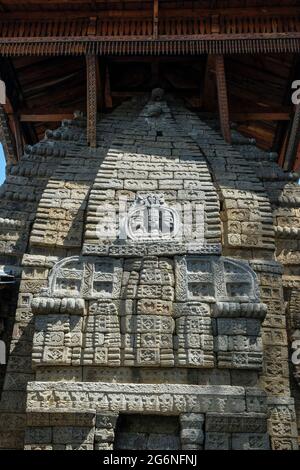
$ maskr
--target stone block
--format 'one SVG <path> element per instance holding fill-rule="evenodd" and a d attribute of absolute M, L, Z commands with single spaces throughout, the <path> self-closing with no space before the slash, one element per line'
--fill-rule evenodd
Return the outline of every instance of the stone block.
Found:
<path fill-rule="evenodd" d="M 268 434 L 250 433 L 249 434 L 245 433 L 240 434 L 238 433 L 232 433 L 232 450 L 270 450 L 270 440 Z"/>
<path fill-rule="evenodd" d="M 205 441 L 204 446 L 205 450 L 230 450 L 231 448 L 231 434 L 229 433 L 205 432 Z"/>

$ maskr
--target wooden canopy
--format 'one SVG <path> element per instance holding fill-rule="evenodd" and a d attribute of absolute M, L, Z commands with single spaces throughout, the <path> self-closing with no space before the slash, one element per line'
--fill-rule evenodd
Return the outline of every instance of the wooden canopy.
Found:
<path fill-rule="evenodd" d="M 15 159 L 19 158 L 25 143 L 33 143 L 42 137 L 46 128 L 56 127 L 61 119 L 71 117 L 75 109 L 86 111 L 92 123 L 96 110 L 107 112 L 112 107 L 131 96 L 149 91 L 159 85 L 175 95 L 183 97 L 188 105 L 209 116 L 220 115 L 223 136 L 229 140 L 229 121 L 237 122 L 238 129 L 249 137 L 254 137 L 261 148 L 279 152 L 280 163 L 291 168 L 297 168 L 298 140 L 297 113 L 291 101 L 291 85 L 293 80 L 300 79 L 298 55 L 300 46 L 300 6 L 298 0 L 198 0 L 126 0 L 60 1 L 56 0 L 36 1 L 1 0 L 0 5 L 0 78 L 6 82 L 7 100 L 0 118 L 0 126 L 7 142 L 6 148 L 15 149 Z M 93 94 L 96 94 L 97 108 L 92 110 Z"/>

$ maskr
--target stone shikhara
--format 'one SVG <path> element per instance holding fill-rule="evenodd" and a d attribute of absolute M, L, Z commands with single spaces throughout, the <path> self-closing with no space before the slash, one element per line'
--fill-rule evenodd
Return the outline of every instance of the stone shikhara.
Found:
<path fill-rule="evenodd" d="M 295 339 L 299 333 L 299 271 L 298 232 L 293 230 L 300 200 L 299 187 L 269 160 L 270 171 L 266 174 L 259 165 L 243 155 L 247 146 L 238 141 L 231 146 L 225 143 L 214 130 L 174 100 L 154 103 L 141 99 L 124 104 L 97 123 L 97 148 L 91 149 L 85 145 L 86 121 L 79 113 L 73 121 L 65 121 L 59 131 L 49 132 L 39 144 L 27 149 L 23 159 L 11 168 L 3 189 L 0 216 L 0 263 L 16 278 L 17 284 L 10 292 L 2 290 L 1 306 L 8 322 L 14 322 L 9 357 L 0 406 L 0 448 L 35 449 L 158 449 L 297 449 L 299 403 L 290 397 L 287 333 L 284 300 L 289 297 L 288 312 L 290 333 Z M 184 232 L 181 210 L 184 205 L 189 208 L 191 232 Z M 201 207 L 203 225 L 198 227 L 193 210 Z M 121 199 L 126 207 L 124 219 L 116 216 Z M 299 366 L 294 366 L 294 378 L 299 381 Z"/>

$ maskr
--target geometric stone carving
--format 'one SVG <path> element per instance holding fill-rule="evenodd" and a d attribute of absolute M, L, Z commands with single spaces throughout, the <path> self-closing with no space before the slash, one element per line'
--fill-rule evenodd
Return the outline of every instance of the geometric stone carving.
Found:
<path fill-rule="evenodd" d="M 33 342 L 32 362 L 36 365 L 80 365 L 81 359 L 82 337 L 82 317 L 71 315 L 44 315 L 35 317 L 35 330 Z"/>
<path fill-rule="evenodd" d="M 43 294 L 52 297 L 82 297 L 83 299 L 102 298 L 116 298 L 119 296 L 122 270 L 120 261 L 115 259 L 107 258 L 101 258 L 81 257 L 75 256 L 70 258 L 66 258 L 57 263 L 52 270 L 49 276 L 49 290 Z"/>
<path fill-rule="evenodd" d="M 189 303 L 180 308 L 180 304 L 176 304 L 176 326 L 175 347 L 177 354 L 177 365 L 185 367 L 200 367 L 209 368 L 214 367 L 214 348 L 209 304 L 203 304 L 199 303 Z"/>
<path fill-rule="evenodd" d="M 262 345 L 260 335 L 260 325 L 265 313 L 265 306 L 259 303 L 256 276 L 246 263 L 215 256 L 189 256 L 175 258 L 176 276 L 172 258 L 153 257 L 136 258 L 125 261 L 103 257 L 75 257 L 64 259 L 55 265 L 49 276 L 49 290 L 43 293 L 44 297 L 34 297 L 31 303 L 33 312 L 39 315 L 34 340 L 34 364 L 71 364 L 109 366 L 214 368 L 216 364 L 221 368 L 250 369 L 260 369 L 262 362 Z M 87 317 L 80 327 L 81 342 L 75 351 L 69 344 L 71 314 L 76 318 L 86 313 Z M 60 335 L 53 336 L 52 331 L 62 320 Z M 176 290 L 176 303 L 174 303 L 174 285 Z"/>
<path fill-rule="evenodd" d="M 176 297 L 177 301 L 205 300 L 207 302 L 223 301 L 230 302 L 259 302 L 257 279 L 255 274 L 247 263 L 226 258 L 213 256 L 209 257 L 195 256 L 190 255 L 183 257 L 176 257 L 176 274 L 177 280 Z"/>
<path fill-rule="evenodd" d="M 82 363 L 85 365 L 114 366 L 120 366 L 120 357 L 121 339 L 120 328 L 118 318 L 118 311 L 116 305 L 109 301 L 94 301 L 89 304 L 88 316 L 86 320 L 86 325 L 84 329 L 84 344 L 83 359 Z"/>
<path fill-rule="evenodd" d="M 90 382 L 81 383 L 77 382 L 29 382 L 28 387 L 28 397 L 27 406 L 29 411 L 45 410 L 45 406 L 50 410 L 73 410 L 96 411 L 142 412 L 168 414 L 178 414 L 187 412 L 204 413 L 210 412 L 221 413 L 241 413 L 241 418 L 247 407 L 247 399 L 255 400 L 259 398 L 262 404 L 257 406 L 257 412 L 264 412 L 266 398 L 259 389 L 252 388 L 248 390 L 243 387 L 233 386 L 207 386 L 175 384 L 129 384 Z"/>
<path fill-rule="evenodd" d="M 13 265 L 14 276 L 22 275 L 14 332 L 0 409 L 8 411 L 0 427 L 0 447 L 7 448 L 23 445 L 22 431 L 13 424 L 11 435 L 2 438 L 8 415 L 19 409 L 23 418 L 26 381 L 37 379 L 34 384 L 28 383 L 28 417 L 35 413 L 43 416 L 44 422 L 27 424 L 32 429 L 26 433 L 26 448 L 112 449 L 118 413 L 163 415 L 177 418 L 182 449 L 256 449 L 269 447 L 266 431 L 266 396 L 255 387 L 262 364 L 262 347 L 261 324 L 268 310 L 263 332 L 264 358 L 260 384 L 271 396 L 278 395 L 278 402 L 269 403 L 270 418 L 268 428 L 273 436 L 272 448 L 295 448 L 297 435 L 293 405 L 279 401 L 289 393 L 287 340 L 281 274 L 270 259 L 274 257 L 274 234 L 270 204 L 261 184 L 254 177 L 254 170 L 208 128 L 197 124 L 180 110 L 181 121 L 191 122 L 193 137 L 183 137 L 182 126 L 172 125 L 177 105 L 173 103 L 171 113 L 166 103 L 161 104 L 162 113 L 159 118 L 143 116 L 134 121 L 126 103 L 121 118 L 110 115 L 99 123 L 103 138 L 94 153 L 85 148 L 85 122 L 80 120 L 80 127 L 71 123 L 59 131 L 61 142 L 51 141 L 51 135 L 11 170 L 1 210 L 3 236 L 0 245 L 2 266 Z M 294 229 L 299 212 L 298 208 L 290 224 L 278 213 L 277 256 L 285 260 L 285 273 L 298 277 L 299 227 Z M 98 238 L 96 227 L 109 228 L 106 205 L 118 210 L 119 199 L 126 200 L 127 217 L 115 228 L 124 230 L 125 239 Z M 257 278 L 247 262 L 221 257 L 221 229 L 219 196 L 211 178 L 204 152 L 210 160 L 223 198 L 221 212 L 225 252 L 244 259 L 262 257 L 251 264 L 260 278 L 262 304 L 258 293 Z M 21 256 L 26 249 L 31 222 L 35 221 L 31 237 L 33 255 Z M 81 423 L 80 411 L 90 410 L 97 422 Z M 193 237 L 187 235 L 181 224 L 188 215 Z M 297 303 L 292 304 L 287 294 L 286 299 L 294 311 L 292 321 L 298 322 Z M 7 308 L 4 300 L 0 306 L 13 319 L 14 307 Z M 20 212 L 22 225 L 16 226 L 14 212 Z M 199 130 L 201 149 L 194 139 Z M 195 208 L 202 220 L 197 227 Z M 34 178 L 33 166 L 37 168 L 39 181 Z M 81 251 L 83 255 L 60 258 Z M 263 262 L 271 266 L 272 270 L 259 265 Z M 36 371 L 31 370 L 30 353 Z M 36 324 L 32 329 L 32 313 Z"/>

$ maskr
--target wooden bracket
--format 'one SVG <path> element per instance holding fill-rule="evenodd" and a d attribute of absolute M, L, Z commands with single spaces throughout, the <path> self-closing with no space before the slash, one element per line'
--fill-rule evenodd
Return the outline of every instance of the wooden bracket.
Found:
<path fill-rule="evenodd" d="M 90 17 L 89 20 L 88 31 L 87 31 L 89 36 L 93 36 L 96 35 L 97 29 L 97 17 Z"/>
<path fill-rule="evenodd" d="M 153 8 L 153 35 L 154 39 L 156 39 L 158 38 L 159 28 L 158 21 L 159 23 L 159 0 L 152 0 L 154 1 Z"/>
<path fill-rule="evenodd" d="M 220 33 L 220 16 L 218 15 L 212 15 L 211 20 L 211 33 L 214 34 Z"/>

